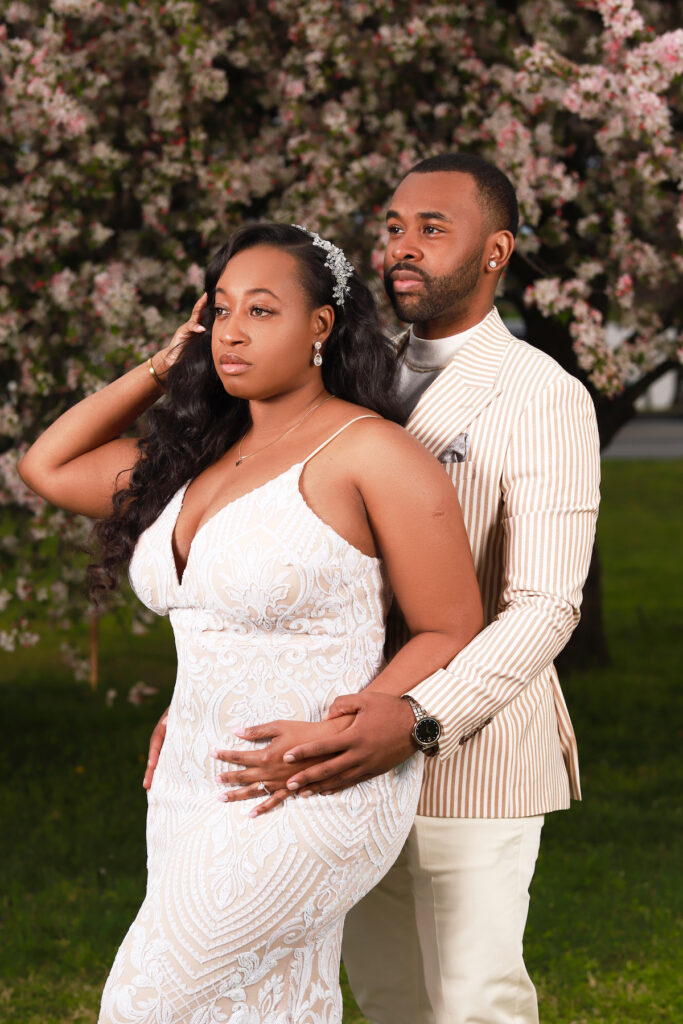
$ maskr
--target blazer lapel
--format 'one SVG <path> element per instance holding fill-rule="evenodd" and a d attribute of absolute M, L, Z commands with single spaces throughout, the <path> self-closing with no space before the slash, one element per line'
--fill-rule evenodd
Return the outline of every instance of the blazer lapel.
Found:
<path fill-rule="evenodd" d="M 504 325 L 495 306 L 476 332 L 449 362 L 443 371 L 423 394 L 404 426 L 437 457 L 446 449 L 453 438 L 464 431 L 470 424 L 501 392 L 496 383 L 503 357 L 513 337 Z"/>

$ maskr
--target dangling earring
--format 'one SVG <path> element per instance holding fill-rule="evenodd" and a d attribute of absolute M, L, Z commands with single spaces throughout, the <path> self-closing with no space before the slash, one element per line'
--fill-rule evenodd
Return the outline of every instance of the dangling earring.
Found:
<path fill-rule="evenodd" d="M 316 367 L 320 367 L 323 362 L 322 354 L 321 353 L 322 344 L 319 340 L 314 343 L 315 354 L 313 358 L 313 363 Z"/>
<path fill-rule="evenodd" d="M 495 259 L 491 258 L 488 262 L 488 266 L 492 269 L 494 269 L 497 267 L 497 263 Z"/>

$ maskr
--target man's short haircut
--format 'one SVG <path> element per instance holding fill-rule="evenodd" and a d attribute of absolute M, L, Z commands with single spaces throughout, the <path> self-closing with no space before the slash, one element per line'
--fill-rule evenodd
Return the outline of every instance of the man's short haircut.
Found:
<path fill-rule="evenodd" d="M 412 173 L 458 172 L 470 175 L 476 182 L 478 197 L 483 208 L 489 215 L 494 230 L 508 230 L 516 237 L 519 221 L 518 206 L 515 191 L 508 177 L 493 164 L 475 155 L 459 154 L 441 154 L 424 159 L 413 166 L 405 177 Z"/>

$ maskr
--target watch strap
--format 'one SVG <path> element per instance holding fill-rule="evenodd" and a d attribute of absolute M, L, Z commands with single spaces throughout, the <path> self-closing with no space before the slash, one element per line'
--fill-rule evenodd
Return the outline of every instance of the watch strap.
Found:
<path fill-rule="evenodd" d="M 423 719 L 423 718 L 430 717 L 427 711 L 409 694 L 404 694 L 403 697 L 410 705 L 417 723 Z"/>
<path fill-rule="evenodd" d="M 435 743 L 428 745 L 424 745 L 418 738 L 415 731 L 419 723 L 426 719 L 432 719 L 433 717 L 410 694 L 401 695 L 410 705 L 415 718 L 415 725 L 413 728 L 413 738 L 418 746 L 426 756 L 430 757 L 435 755 L 438 751 L 438 739 Z"/>

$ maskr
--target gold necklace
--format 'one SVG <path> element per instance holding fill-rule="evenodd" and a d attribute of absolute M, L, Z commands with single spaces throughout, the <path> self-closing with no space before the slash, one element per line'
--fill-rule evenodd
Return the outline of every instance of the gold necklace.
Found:
<path fill-rule="evenodd" d="M 238 458 L 234 466 L 239 467 L 243 461 L 260 453 L 281 440 L 300 426 L 311 413 L 331 399 L 334 395 L 328 395 L 327 397 L 310 408 L 299 421 L 289 428 L 282 434 L 261 448 L 254 452 L 242 455 L 241 450 L 241 438 L 238 443 Z"/>

